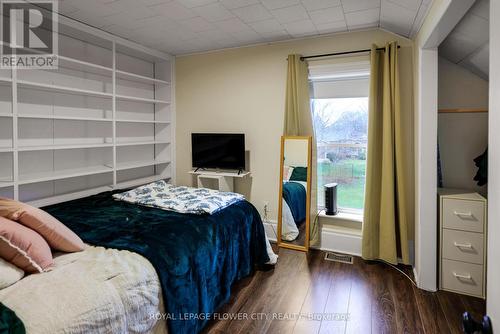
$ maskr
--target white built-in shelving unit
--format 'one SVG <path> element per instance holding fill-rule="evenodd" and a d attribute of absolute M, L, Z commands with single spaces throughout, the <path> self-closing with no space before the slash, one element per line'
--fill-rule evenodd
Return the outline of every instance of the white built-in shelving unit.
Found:
<path fill-rule="evenodd" d="M 59 68 L 55 70 L 26 70 L 22 69 L 0 70 L 0 195 L 42 206 L 86 196 L 108 190 L 130 187 L 161 179 L 175 180 L 174 141 L 175 133 L 174 82 L 174 58 L 161 52 L 155 51 L 64 17 L 60 17 L 59 38 Z"/>

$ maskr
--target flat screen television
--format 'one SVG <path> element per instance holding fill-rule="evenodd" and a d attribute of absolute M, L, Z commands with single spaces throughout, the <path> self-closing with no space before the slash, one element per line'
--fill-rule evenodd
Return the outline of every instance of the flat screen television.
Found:
<path fill-rule="evenodd" d="M 243 170 L 245 167 L 245 138 L 244 134 L 227 134 L 205 133 L 192 133 L 192 163 L 194 168 L 213 168 L 226 169 Z"/>

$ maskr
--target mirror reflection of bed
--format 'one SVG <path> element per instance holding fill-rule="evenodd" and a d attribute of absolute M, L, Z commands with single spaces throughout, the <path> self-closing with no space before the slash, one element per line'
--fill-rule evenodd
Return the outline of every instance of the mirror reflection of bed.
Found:
<path fill-rule="evenodd" d="M 310 137 L 282 137 L 281 168 L 280 193 L 281 195 L 280 202 L 279 229 L 280 233 L 279 238 L 280 245 L 284 247 L 289 246 L 295 249 L 306 250 L 308 246 L 309 205 L 310 189 L 310 158 L 311 154 L 310 149 L 311 141 Z"/>

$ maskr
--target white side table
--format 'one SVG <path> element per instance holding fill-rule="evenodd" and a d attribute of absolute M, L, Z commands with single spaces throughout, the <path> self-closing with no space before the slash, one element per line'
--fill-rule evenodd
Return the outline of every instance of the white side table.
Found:
<path fill-rule="evenodd" d="M 228 192 L 234 192 L 234 178 L 243 178 L 249 176 L 251 172 L 240 172 L 226 171 L 200 170 L 198 171 L 189 171 L 189 174 L 196 175 L 197 177 L 197 188 L 208 188 Z M 216 185 L 214 187 L 214 180 Z"/>

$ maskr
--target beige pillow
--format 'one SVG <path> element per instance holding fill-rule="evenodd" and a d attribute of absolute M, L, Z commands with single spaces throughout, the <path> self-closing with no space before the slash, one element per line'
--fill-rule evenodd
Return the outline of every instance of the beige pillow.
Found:
<path fill-rule="evenodd" d="M 20 280 L 24 277 L 24 271 L 10 263 L 1 258 L 0 259 L 0 289 L 3 289 L 15 283 Z"/>
<path fill-rule="evenodd" d="M 17 201 L 5 198 L 0 198 L 0 216 L 16 221 L 29 228 L 35 231 L 42 236 L 53 249 L 65 252 L 73 252 L 82 251 L 85 246 L 82 240 L 72 231 L 54 217 L 42 210 Z"/>

